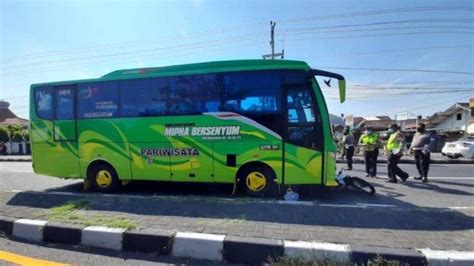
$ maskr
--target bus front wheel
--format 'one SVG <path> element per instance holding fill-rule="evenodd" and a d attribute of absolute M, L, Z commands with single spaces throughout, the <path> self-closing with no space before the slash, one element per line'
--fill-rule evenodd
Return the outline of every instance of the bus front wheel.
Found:
<path fill-rule="evenodd" d="M 240 183 L 243 189 L 248 196 L 265 196 L 272 195 L 275 191 L 276 184 L 274 180 L 275 180 L 275 175 L 273 171 L 267 167 L 258 165 L 259 166 L 254 166 L 248 167 L 241 172 L 239 176 Z"/>
<path fill-rule="evenodd" d="M 120 182 L 117 174 L 113 167 L 104 163 L 100 163 L 102 164 L 97 164 L 92 166 L 88 178 L 91 182 L 95 190 L 99 192 L 113 192 L 118 190 L 120 186 Z"/>

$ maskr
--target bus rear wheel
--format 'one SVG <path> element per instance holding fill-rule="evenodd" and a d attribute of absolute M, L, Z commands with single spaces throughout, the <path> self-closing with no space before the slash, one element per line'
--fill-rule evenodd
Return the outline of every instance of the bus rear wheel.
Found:
<path fill-rule="evenodd" d="M 275 175 L 272 170 L 267 167 L 261 166 L 254 166 L 246 169 L 239 175 L 240 183 L 243 189 L 248 196 L 259 197 L 267 196 L 273 194 L 275 191 L 276 184 L 275 183 Z"/>
<path fill-rule="evenodd" d="M 109 165 L 104 163 L 105 164 L 100 164 L 93 166 L 88 177 L 96 191 L 105 193 L 117 191 L 120 186 L 120 182 L 117 174 L 113 167 Z"/>

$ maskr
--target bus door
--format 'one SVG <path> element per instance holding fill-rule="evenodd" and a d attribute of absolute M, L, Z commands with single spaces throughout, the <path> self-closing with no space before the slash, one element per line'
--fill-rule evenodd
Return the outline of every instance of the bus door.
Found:
<path fill-rule="evenodd" d="M 284 159 L 284 184 L 322 184 L 323 147 L 324 141 L 320 114 L 311 84 L 302 84 L 300 85 L 287 85 L 283 86 L 283 114 L 286 123 L 284 137 L 285 144 Z"/>
<path fill-rule="evenodd" d="M 55 162 L 60 162 L 61 165 L 56 165 L 55 173 L 59 176 L 64 177 L 79 177 L 79 162 L 78 153 L 77 132 L 75 114 L 76 85 L 71 86 L 59 86 L 54 88 L 55 91 L 53 103 L 54 109 L 54 120 L 53 139 L 55 147 L 53 153 L 56 158 Z"/>

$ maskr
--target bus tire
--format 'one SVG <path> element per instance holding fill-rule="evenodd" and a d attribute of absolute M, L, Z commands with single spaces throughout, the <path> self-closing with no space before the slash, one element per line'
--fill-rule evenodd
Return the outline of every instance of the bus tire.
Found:
<path fill-rule="evenodd" d="M 120 181 L 116 172 L 114 168 L 110 165 L 106 163 L 100 163 L 92 166 L 88 177 L 96 191 L 106 193 L 113 192 L 117 191 L 120 187 Z"/>
<path fill-rule="evenodd" d="M 254 165 L 245 168 L 239 175 L 240 184 L 242 188 L 246 195 L 254 197 L 262 197 L 272 195 L 276 192 L 277 186 L 275 182 L 275 173 L 269 167 L 261 165 Z"/>

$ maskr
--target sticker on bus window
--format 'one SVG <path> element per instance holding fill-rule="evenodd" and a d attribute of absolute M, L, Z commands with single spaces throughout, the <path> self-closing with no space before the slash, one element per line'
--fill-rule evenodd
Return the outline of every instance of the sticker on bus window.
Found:
<path fill-rule="evenodd" d="M 51 103 L 52 97 L 51 93 L 45 92 L 41 92 L 41 91 L 37 93 L 38 103 L 38 110 L 41 111 L 48 111 L 50 110 L 52 105 Z"/>

